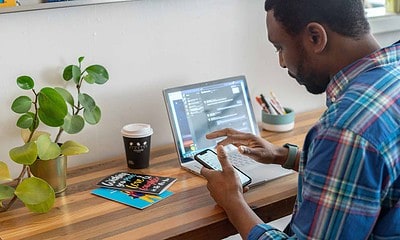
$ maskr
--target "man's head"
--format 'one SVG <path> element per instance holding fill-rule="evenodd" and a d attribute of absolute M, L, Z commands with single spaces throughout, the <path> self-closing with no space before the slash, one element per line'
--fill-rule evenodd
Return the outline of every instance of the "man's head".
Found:
<path fill-rule="evenodd" d="M 295 36 L 301 32 L 306 27 L 308 23 L 315 22 L 319 23 L 328 27 L 333 31 L 344 36 L 355 38 L 358 38 L 369 32 L 370 28 L 364 13 L 364 8 L 361 0 L 265 0 L 265 11 L 273 10 L 274 16 L 285 28 L 288 33 Z"/>
<path fill-rule="evenodd" d="M 305 85 L 308 91 L 312 93 L 317 94 L 324 92 L 335 70 L 340 70 L 340 63 L 334 62 L 344 57 L 338 51 L 344 50 L 345 46 L 348 42 L 357 42 L 370 32 L 369 22 L 365 18 L 363 5 L 361 0 L 266 0 L 265 5 L 265 9 L 267 12 L 267 18 L 268 38 L 275 46 L 279 54 L 280 65 L 285 68 L 288 68 L 289 75 L 295 78 L 300 84 Z M 352 53 L 347 58 L 351 62 Z"/>

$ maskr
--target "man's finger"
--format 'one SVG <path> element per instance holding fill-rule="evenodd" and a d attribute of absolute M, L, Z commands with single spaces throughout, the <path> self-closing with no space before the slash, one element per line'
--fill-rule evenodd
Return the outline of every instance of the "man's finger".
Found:
<path fill-rule="evenodd" d="M 231 168 L 232 166 L 230 162 L 229 163 L 227 155 L 222 145 L 218 145 L 217 148 L 218 159 L 219 159 L 221 166 L 223 170 L 226 168 Z"/>
<path fill-rule="evenodd" d="M 206 138 L 209 139 L 213 139 L 215 138 L 227 136 L 228 137 L 234 134 L 236 134 L 240 133 L 240 132 L 231 128 L 227 128 L 220 130 L 216 131 L 206 134 Z"/>
<path fill-rule="evenodd" d="M 257 159 L 260 158 L 260 152 L 252 148 L 251 148 L 244 146 L 239 146 L 238 149 L 240 153 L 253 159 Z"/>
<path fill-rule="evenodd" d="M 212 170 L 205 168 L 207 167 L 202 167 L 200 171 L 200 174 L 206 178 L 207 178 Z"/>
<path fill-rule="evenodd" d="M 244 155 L 251 157 L 252 156 L 254 156 L 258 153 L 253 150 L 253 149 L 246 146 L 239 146 L 238 148 L 239 152 L 243 154 Z"/>
<path fill-rule="evenodd" d="M 233 134 L 228 137 L 225 139 L 221 141 L 221 144 L 225 146 L 225 145 L 232 144 L 236 146 L 245 145 L 247 146 L 249 143 L 249 139 L 253 136 L 250 134 L 245 134 L 241 133 L 239 134 Z"/>

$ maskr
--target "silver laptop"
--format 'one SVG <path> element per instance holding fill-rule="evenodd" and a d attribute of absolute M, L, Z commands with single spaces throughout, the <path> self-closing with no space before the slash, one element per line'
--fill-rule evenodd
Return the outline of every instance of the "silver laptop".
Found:
<path fill-rule="evenodd" d="M 237 76 L 223 79 L 164 89 L 163 94 L 171 127 L 180 165 L 185 169 L 196 174 L 200 174 L 201 165 L 194 159 L 194 155 L 199 152 L 206 149 L 214 149 L 221 139 L 207 140 L 205 135 L 213 131 L 229 127 L 244 132 L 248 132 L 259 136 L 259 130 L 255 118 L 249 94 L 245 76 Z M 292 173 L 292 171 L 287 170 L 278 165 L 270 164 L 261 164 L 239 153 L 236 147 L 228 144 L 225 148 L 233 165 L 235 166 L 252 178 L 252 186 Z"/>

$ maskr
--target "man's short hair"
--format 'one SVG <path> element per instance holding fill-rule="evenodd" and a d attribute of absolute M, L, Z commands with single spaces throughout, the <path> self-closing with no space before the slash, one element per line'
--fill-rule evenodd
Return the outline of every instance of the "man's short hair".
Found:
<path fill-rule="evenodd" d="M 265 11 L 273 10 L 275 19 L 283 25 L 288 34 L 296 36 L 298 34 L 311 22 L 316 22 L 326 26 L 333 31 L 342 35 L 345 36 L 357 39 L 370 31 L 370 27 L 365 15 L 362 0 L 265 0 Z"/>

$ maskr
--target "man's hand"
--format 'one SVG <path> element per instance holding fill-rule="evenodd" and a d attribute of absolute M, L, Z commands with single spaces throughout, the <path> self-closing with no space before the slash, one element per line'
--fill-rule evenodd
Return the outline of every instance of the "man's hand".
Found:
<path fill-rule="evenodd" d="M 224 129 L 212 132 L 206 135 L 206 139 L 213 139 L 221 137 L 227 137 L 218 143 L 218 144 L 226 146 L 225 145 L 231 144 L 238 147 L 239 152 L 252 158 L 257 161 L 261 163 L 270 164 L 283 164 L 286 159 L 287 155 L 287 149 L 280 147 L 274 145 L 262 138 L 249 133 L 245 133 L 229 128 Z"/>
<path fill-rule="evenodd" d="M 225 152 L 221 144 L 217 149 L 218 158 L 220 162 L 222 167 L 222 171 L 211 170 L 203 167 L 201 170 L 201 174 L 208 180 L 207 187 L 210 192 L 210 194 L 218 204 L 223 208 L 229 208 L 229 203 L 231 203 L 233 198 L 237 199 L 242 198 L 243 190 L 240 180 L 238 177 L 234 168 L 229 161 Z"/>
<path fill-rule="evenodd" d="M 242 186 L 234 168 L 228 160 L 222 145 L 218 145 L 217 150 L 218 158 L 222 167 L 222 171 L 211 170 L 203 167 L 200 173 L 208 180 L 207 187 L 211 195 L 219 206 L 223 208 L 231 222 L 241 235 L 243 239 L 246 239 L 249 232 L 256 225 L 262 223 L 262 220 L 253 212 L 244 199 Z"/>

